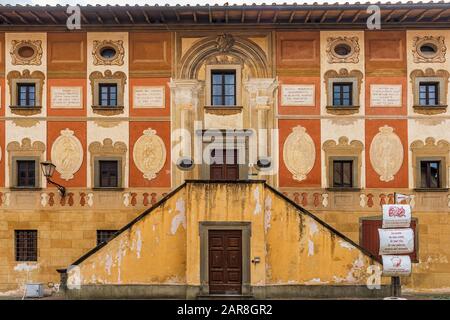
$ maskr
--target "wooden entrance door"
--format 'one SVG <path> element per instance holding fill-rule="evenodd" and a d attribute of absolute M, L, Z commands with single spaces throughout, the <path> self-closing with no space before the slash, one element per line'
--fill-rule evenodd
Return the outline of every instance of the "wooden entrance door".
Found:
<path fill-rule="evenodd" d="M 237 153 L 237 149 L 228 150 L 222 149 L 213 149 L 211 153 L 212 162 L 210 166 L 210 180 L 239 180 L 239 169 Z"/>
<path fill-rule="evenodd" d="M 241 230 L 209 230 L 208 237 L 208 244 L 209 278 L 209 294 L 240 294 L 242 286 L 242 234 Z"/>

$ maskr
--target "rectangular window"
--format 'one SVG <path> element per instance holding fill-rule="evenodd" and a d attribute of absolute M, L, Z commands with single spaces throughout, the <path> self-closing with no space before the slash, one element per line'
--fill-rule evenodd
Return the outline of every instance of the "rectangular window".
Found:
<path fill-rule="evenodd" d="M 435 106 L 439 105 L 439 91 L 438 93 L 439 87 L 439 83 L 435 82 L 420 82 L 419 87 L 419 104 L 422 106 Z"/>
<path fill-rule="evenodd" d="M 37 261 L 37 230 L 15 230 L 15 255 L 16 261 Z"/>
<path fill-rule="evenodd" d="M 17 86 L 17 102 L 18 106 L 25 107 L 34 107 L 35 105 L 35 84 L 33 83 L 18 83 Z"/>
<path fill-rule="evenodd" d="M 17 187 L 36 187 L 36 162 L 33 160 L 17 160 Z"/>
<path fill-rule="evenodd" d="M 236 70 L 213 70 L 211 73 L 211 100 L 213 106 L 236 106 Z"/>
<path fill-rule="evenodd" d="M 420 164 L 421 184 L 421 188 L 441 188 L 440 165 L 441 161 L 421 161 Z"/>
<path fill-rule="evenodd" d="M 97 230 L 97 245 L 101 244 L 101 243 L 109 241 L 112 237 L 117 231 L 118 230 Z"/>
<path fill-rule="evenodd" d="M 99 187 L 108 188 L 116 188 L 119 186 L 118 181 L 119 181 L 118 172 L 119 162 L 116 160 L 99 160 Z"/>
<path fill-rule="evenodd" d="M 333 106 L 352 106 L 352 88 L 353 84 L 351 83 L 343 83 L 337 82 L 339 83 L 333 83 Z"/>
<path fill-rule="evenodd" d="M 113 107 L 117 106 L 117 84 L 99 84 L 99 105 L 102 106 Z"/>
<path fill-rule="evenodd" d="M 333 187 L 342 188 L 349 188 L 353 187 L 353 160 L 333 160 Z"/>

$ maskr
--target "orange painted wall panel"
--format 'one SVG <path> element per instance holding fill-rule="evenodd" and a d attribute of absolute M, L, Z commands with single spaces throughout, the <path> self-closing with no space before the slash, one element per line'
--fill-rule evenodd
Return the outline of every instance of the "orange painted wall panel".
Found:
<path fill-rule="evenodd" d="M 47 35 L 47 48 L 48 52 L 47 57 L 47 68 L 52 77 L 66 77 L 63 73 L 72 72 L 86 72 L 87 62 L 87 52 L 86 47 L 87 37 L 87 33 L 83 32 L 49 32 Z"/>
<path fill-rule="evenodd" d="M 5 70 L 5 35 L 4 33 L 0 33 L 0 74 L 4 72 Z"/>
<path fill-rule="evenodd" d="M 294 115 L 316 115 L 320 114 L 320 77 L 302 77 L 284 76 L 280 76 L 278 79 L 280 84 L 280 88 L 278 92 L 278 110 L 279 114 Z M 311 106 L 281 106 L 281 99 L 282 91 L 281 86 L 284 84 L 294 84 L 299 85 L 304 84 L 311 85 L 315 85 L 315 105 Z"/>
<path fill-rule="evenodd" d="M 7 157 L 6 153 L 5 138 L 5 123 L 4 121 L 0 121 L 0 187 L 3 187 L 5 184 L 5 176 L 4 178 L 5 172 L 5 158 Z"/>
<path fill-rule="evenodd" d="M 320 187 L 321 183 L 321 147 L 320 149 L 321 141 L 321 131 L 320 120 L 279 120 L 278 126 L 279 130 L 279 184 L 280 187 Z M 292 131 L 293 128 L 300 125 L 304 127 L 314 142 L 316 153 L 315 164 L 305 180 L 301 181 L 294 180 L 292 177 L 292 173 L 288 170 L 284 163 L 283 156 L 283 149 L 284 143 L 287 137 Z"/>
<path fill-rule="evenodd" d="M 78 121 L 80 122 L 72 122 L 63 121 L 59 122 L 53 121 L 48 121 L 47 124 L 47 159 L 51 161 L 51 149 L 53 143 L 60 134 L 61 130 L 68 128 L 73 131 L 75 136 L 79 139 L 82 145 L 83 149 L 83 162 L 79 170 L 74 174 L 74 178 L 67 181 L 60 178 L 60 174 L 56 170 L 52 180 L 66 187 L 86 187 L 86 183 L 87 157 L 86 158 L 87 152 L 86 142 L 87 140 L 87 131 L 86 122 Z M 49 185 L 48 188 L 53 188 L 53 186 Z M 70 192 L 69 188 L 66 192 Z"/>
<path fill-rule="evenodd" d="M 366 93 L 365 98 L 365 109 L 366 115 L 407 115 L 407 77 L 366 77 L 365 86 Z M 371 104 L 371 84 L 394 85 L 402 85 L 402 103 L 401 107 L 384 107 L 380 106 L 372 107 Z"/>
<path fill-rule="evenodd" d="M 408 126 L 406 120 L 366 120 L 365 128 L 366 128 L 365 136 L 366 146 L 365 150 L 366 162 L 366 188 L 408 188 Z M 386 125 L 394 128 L 394 133 L 398 135 L 403 145 L 403 163 L 400 169 L 394 176 L 393 180 L 386 182 L 380 180 L 379 176 L 374 170 L 370 161 L 370 146 L 375 135 L 379 133 L 379 128 Z"/>
<path fill-rule="evenodd" d="M 170 129 L 170 122 L 166 121 L 140 122 L 133 121 L 130 124 L 130 157 L 129 184 L 130 188 L 135 187 L 171 187 L 171 177 L 170 173 L 171 163 L 170 165 L 171 157 L 170 147 L 171 149 L 170 138 L 171 134 Z M 144 130 L 149 128 L 156 130 L 156 133 L 164 142 L 166 150 L 166 161 L 164 166 L 154 179 L 150 180 L 144 178 L 142 173 L 136 166 L 133 160 L 133 152 L 135 143 L 140 136 L 142 136 Z"/>
<path fill-rule="evenodd" d="M 86 116 L 86 98 L 87 94 L 86 85 L 86 79 L 48 79 L 47 88 L 47 114 L 50 116 Z M 51 108 L 51 86 L 60 87 L 82 87 L 82 109 L 68 108 Z"/>
<path fill-rule="evenodd" d="M 6 83 L 5 79 L 1 78 L 0 79 L 0 98 L 1 96 L 0 103 L 0 116 L 4 116 L 6 107 L 6 102 L 5 98 L 6 90 L 5 85 L 6 87 Z"/>
<path fill-rule="evenodd" d="M 171 32 L 130 32 L 129 35 L 129 66 L 130 72 L 138 72 L 136 73 L 159 71 L 166 71 L 170 73 L 172 61 L 172 47 Z"/>
<path fill-rule="evenodd" d="M 396 71 L 406 73 L 407 60 L 406 55 L 406 31 L 365 31 L 365 69 L 367 73 L 376 72 L 380 69 Z"/>
<path fill-rule="evenodd" d="M 130 116 L 170 116 L 170 89 L 168 85 L 170 78 L 131 78 L 130 81 L 129 99 L 130 111 Z M 134 86 L 165 86 L 165 108 L 134 108 Z"/>
<path fill-rule="evenodd" d="M 307 31 L 295 32 L 290 31 L 288 32 L 277 32 L 276 39 L 277 48 L 276 49 L 277 56 L 276 60 L 277 66 L 277 70 L 282 69 L 289 69 L 302 70 L 300 69 L 317 70 L 319 73 L 320 65 L 320 32 L 316 31 L 306 32 Z"/>

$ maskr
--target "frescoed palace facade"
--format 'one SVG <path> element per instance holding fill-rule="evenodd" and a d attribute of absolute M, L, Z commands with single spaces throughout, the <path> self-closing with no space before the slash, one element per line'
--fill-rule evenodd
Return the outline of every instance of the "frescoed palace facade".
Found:
<path fill-rule="evenodd" d="M 367 29 L 368 4 L 351 5 L 143 6 L 81 6 L 80 29 L 68 30 L 66 7 L 0 6 L 0 292 L 19 292 L 26 282 L 59 283 L 58 269 L 65 269 L 83 256 L 83 284 L 150 283 L 170 287 L 224 292 L 228 290 L 258 294 L 258 288 L 285 285 L 312 286 L 365 284 L 365 276 L 354 275 L 355 259 L 361 261 L 360 270 L 363 274 L 371 263 L 378 263 L 376 230 L 380 222 L 381 204 L 394 203 L 394 192 L 406 194 L 413 211 L 416 243 L 412 276 L 402 280 L 404 290 L 430 292 L 450 290 L 450 89 L 450 3 L 380 5 L 381 29 Z M 220 285 L 210 282 L 216 275 L 203 260 L 215 251 L 228 252 L 230 247 L 211 248 L 214 238 L 236 246 L 237 272 L 221 264 Z M 67 189 L 64 198 L 44 177 L 40 163 L 48 160 L 57 166 L 52 179 Z M 308 216 L 299 222 L 286 213 L 303 208 Z M 158 208 L 128 228 L 127 224 L 154 205 Z M 148 274 L 135 264 L 142 260 L 155 269 Z M 198 156 L 225 159 L 225 163 L 194 160 Z M 318 227 L 306 222 L 310 213 L 322 221 Z M 124 252 L 134 252 L 143 249 L 130 262 Z M 335 234 L 346 238 L 333 248 Z M 353 255 L 351 248 L 364 251 L 364 258 Z M 128 232 L 128 241 L 114 244 Z M 114 245 L 115 254 L 101 253 Z M 119 229 L 121 234 L 104 245 Z M 209 280 L 209 290 L 200 287 Z M 210 240 L 202 244 L 208 232 Z"/>

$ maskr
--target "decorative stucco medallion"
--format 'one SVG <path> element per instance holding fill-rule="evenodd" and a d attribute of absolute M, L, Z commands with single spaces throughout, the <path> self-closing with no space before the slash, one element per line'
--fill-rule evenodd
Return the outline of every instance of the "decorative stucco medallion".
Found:
<path fill-rule="evenodd" d="M 331 37 L 327 39 L 327 45 L 326 50 L 328 57 L 328 63 L 359 63 L 359 56 L 360 48 L 358 42 L 358 37 Z"/>
<path fill-rule="evenodd" d="M 12 40 L 11 45 L 10 53 L 11 57 L 11 65 L 41 65 L 42 56 L 43 52 L 42 47 L 42 40 Z"/>
<path fill-rule="evenodd" d="M 307 175 L 313 168 L 316 156 L 314 143 L 310 135 L 307 133 L 305 128 L 301 126 L 297 126 L 292 129 L 292 133 L 287 138 L 283 147 L 283 154 L 284 162 L 287 168 L 293 175 L 293 179 L 300 181 L 306 180 Z"/>
<path fill-rule="evenodd" d="M 82 164 L 83 160 L 83 148 L 81 142 L 74 135 L 74 131 L 67 129 L 61 130 L 61 134 L 55 141 L 52 146 L 51 153 L 51 158 L 53 162 L 56 166 L 56 170 L 60 173 L 62 179 L 69 180 L 73 178 L 75 173 L 79 170 Z"/>
<path fill-rule="evenodd" d="M 118 65 L 120 66 L 124 64 L 124 52 L 123 41 L 121 40 L 114 41 L 110 40 L 105 40 L 101 41 L 97 40 L 93 40 L 93 49 L 92 53 L 93 57 L 93 65 Z"/>
<path fill-rule="evenodd" d="M 414 37 L 413 42 L 413 46 L 412 50 L 413 58 L 415 63 L 441 63 L 445 62 L 446 47 L 443 36 L 433 37 L 435 36 L 425 36 L 423 37 Z"/>
<path fill-rule="evenodd" d="M 143 135 L 137 140 L 134 146 L 133 153 L 133 159 L 137 167 L 143 174 L 144 178 L 151 180 L 155 178 L 157 173 L 162 169 L 166 160 L 166 151 L 164 143 L 162 139 L 157 135 L 155 130 L 150 128 L 143 131 Z"/>
<path fill-rule="evenodd" d="M 220 52 L 229 52 L 233 46 L 235 42 L 235 41 L 232 35 L 230 34 L 221 34 L 217 36 L 216 41 L 216 49 Z"/>
<path fill-rule="evenodd" d="M 370 161 L 376 173 L 380 176 L 380 180 L 386 182 L 393 180 L 395 175 L 400 169 L 403 162 L 404 155 L 402 143 L 398 135 L 393 132 L 393 128 L 386 125 L 379 128 L 379 133 L 374 138 L 370 147 Z"/>

